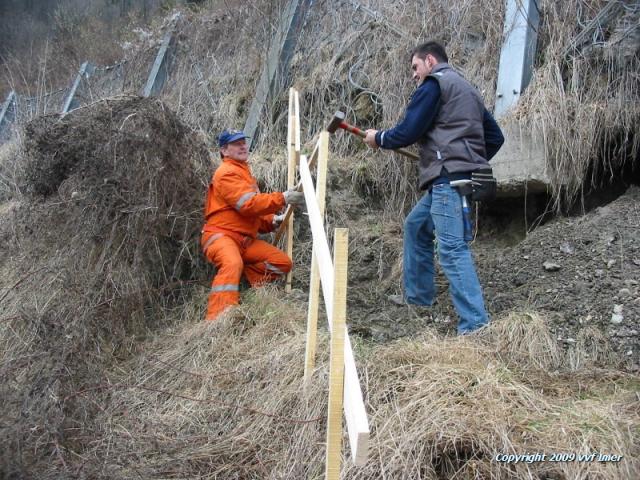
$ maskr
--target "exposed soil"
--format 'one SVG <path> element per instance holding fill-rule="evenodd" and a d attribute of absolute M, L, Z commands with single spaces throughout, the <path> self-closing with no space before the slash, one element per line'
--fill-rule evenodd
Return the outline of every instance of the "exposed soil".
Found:
<path fill-rule="evenodd" d="M 506 225 L 486 236 L 482 232 L 496 227 L 480 224 L 480 234 L 472 246 L 488 309 L 493 319 L 514 310 L 534 310 L 543 315 L 557 339 L 566 349 L 571 349 L 581 335 L 588 335 L 590 327 L 599 330 L 609 341 L 621 368 L 635 371 L 639 369 L 640 349 L 638 333 L 640 329 L 640 241 L 636 234 L 640 221 L 640 188 L 632 187 L 619 198 L 582 216 L 553 219 L 524 236 L 524 219 L 511 218 L 523 235 L 520 239 Z M 397 306 L 388 300 L 388 295 L 401 292 L 402 214 L 396 219 L 382 221 L 382 211 L 371 208 L 371 203 L 340 190 L 329 196 L 329 215 L 342 212 L 335 226 L 347 223 L 350 228 L 351 247 L 349 263 L 349 320 L 351 332 L 381 343 L 399 337 L 414 336 L 426 328 L 434 328 L 445 335 L 456 335 L 457 316 L 449 298 L 447 280 L 439 268 L 436 283 L 438 287 L 437 304 L 430 308 Z M 299 272 L 303 277 L 308 264 L 304 262 Z"/>

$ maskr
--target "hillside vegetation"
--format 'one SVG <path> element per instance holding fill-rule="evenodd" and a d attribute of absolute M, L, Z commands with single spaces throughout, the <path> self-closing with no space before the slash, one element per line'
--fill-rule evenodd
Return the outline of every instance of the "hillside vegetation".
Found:
<path fill-rule="evenodd" d="M 95 62 L 123 61 L 125 80 L 118 94 L 96 99 L 66 115 L 36 115 L 0 148 L 0 395 L 0 475 L 4 478 L 72 479 L 155 478 L 264 479 L 323 478 L 328 380 L 328 333 L 322 327 L 316 372 L 306 392 L 302 388 L 307 291 L 311 251 L 309 227 L 301 214 L 296 222 L 294 292 L 288 296 L 280 286 L 242 291 L 242 304 L 216 323 L 203 322 L 212 270 L 198 250 L 203 195 L 218 155 L 209 153 L 221 128 L 242 128 L 284 2 L 211 2 L 185 8 L 177 25 L 177 48 L 171 76 L 160 98 L 141 98 L 137 94 L 173 11 L 150 9 L 144 33 L 132 33 L 133 23 L 115 21 L 117 4 L 109 1 L 114 29 L 92 30 L 119 55 L 93 57 Z M 346 446 L 342 479 L 636 479 L 640 474 L 640 344 L 640 242 L 637 238 L 639 189 L 633 187 L 615 201 L 582 217 L 555 218 L 533 231 L 507 239 L 523 220 L 510 212 L 502 219 L 478 218 L 480 233 L 473 246 L 493 323 L 476 335 L 458 339 L 444 276 L 438 272 L 438 303 L 430 310 L 391 306 L 386 297 L 400 288 L 403 216 L 418 198 L 415 166 L 391 154 L 370 152 L 354 137 L 339 133 L 332 137 L 327 198 L 327 232 L 346 225 L 350 230 L 348 320 L 371 427 L 371 452 L 366 467 L 352 466 Z M 281 92 L 291 84 L 300 90 L 305 151 L 337 109 L 346 110 L 350 120 L 362 127 L 393 125 L 412 90 L 406 53 L 417 39 L 436 37 L 446 43 L 452 60 L 479 88 L 489 106 L 493 103 L 504 11 L 503 1 L 370 2 L 384 20 L 376 21 L 345 1 L 313 1 Z M 637 33 L 624 22 L 640 14 L 633 4 L 624 3 L 618 15 L 592 34 L 593 46 L 572 43 L 606 1 L 543 2 L 537 66 L 532 84 L 509 120 L 543 133 L 557 202 L 575 198 L 586 188 L 636 170 L 638 150 L 638 51 L 629 46 Z M 281 93 L 267 102 L 251 163 L 264 191 L 285 188 L 286 95 Z M 47 62 L 34 77 L 4 74 L 8 86 L 51 85 L 70 72 L 61 62 Z M 4 72 L 35 71 L 17 48 Z M 530 455 L 547 454 L 546 461 L 502 462 L 497 455 Z M 69 37 L 76 48 L 84 48 L 87 37 L 77 31 Z M 84 60 L 56 51 L 70 66 Z M 619 461 L 598 461 L 598 454 L 622 456 Z M 549 460 L 554 452 L 570 455 L 557 462 Z M 388 28 L 385 21 L 402 29 L 406 37 Z"/>

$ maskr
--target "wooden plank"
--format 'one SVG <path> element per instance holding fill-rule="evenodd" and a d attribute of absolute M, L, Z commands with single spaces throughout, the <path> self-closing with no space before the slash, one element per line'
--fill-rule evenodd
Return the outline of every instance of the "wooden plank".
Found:
<path fill-rule="evenodd" d="M 287 206 L 284 219 L 277 231 L 273 243 L 276 246 L 287 229 L 290 216 L 292 215 L 294 210 L 291 206 Z M 311 156 L 308 162 L 309 167 L 310 171 L 314 167 L 318 157 L 318 153 L 321 142 L 317 141 Z M 300 180 L 296 185 L 295 189 L 298 191 L 302 191 L 302 183 Z"/>
<path fill-rule="evenodd" d="M 304 385 L 307 386 L 311 378 L 315 365 L 315 361 L 317 341 L 317 327 L 320 281 L 317 257 L 315 253 L 315 245 L 312 251 L 312 258 L 309 293 L 307 324 L 307 331 L 305 353 Z M 316 181 L 316 199 L 320 212 L 321 218 L 324 218 L 328 153 L 329 135 L 326 131 L 321 133 L 320 138 L 316 145 L 314 152 L 321 152 L 315 157 L 319 158 Z M 309 164 L 311 169 L 311 160 Z"/>
<path fill-rule="evenodd" d="M 345 371 L 344 394 L 344 409 L 353 461 L 357 465 L 363 465 L 367 461 L 370 431 L 350 340 L 348 334 L 345 332 Z M 314 244 L 317 248 L 316 252 L 321 281 L 323 296 L 330 329 L 333 316 L 333 263 L 330 253 L 322 219 L 315 197 L 313 183 L 306 156 L 302 155 L 300 162 L 300 172 Z"/>
<path fill-rule="evenodd" d="M 342 455 L 342 422 L 344 373 L 345 357 L 344 359 L 346 303 L 348 248 L 348 229 L 338 228 L 334 230 L 334 279 L 332 328 L 330 354 L 329 398 L 328 407 L 326 461 L 325 480 L 339 480 Z"/>
<path fill-rule="evenodd" d="M 288 166 L 287 189 L 291 189 L 295 188 L 295 178 L 297 161 L 299 154 L 299 148 L 296 150 L 296 141 L 299 136 L 299 130 L 298 119 L 295 114 L 296 104 L 295 100 L 297 93 L 295 89 L 291 88 L 289 96 L 289 121 L 290 129 L 288 133 Z M 287 223 L 287 229 L 286 252 L 289 258 L 293 258 L 293 231 L 294 215 L 292 210 Z M 292 270 L 286 276 L 285 292 L 290 293 L 292 289 Z"/>
<path fill-rule="evenodd" d="M 294 109 L 295 123 L 296 127 L 294 131 L 295 151 L 297 156 L 296 160 L 299 161 L 299 159 L 301 148 L 301 130 L 300 115 L 299 92 L 296 90 L 294 90 Z"/>

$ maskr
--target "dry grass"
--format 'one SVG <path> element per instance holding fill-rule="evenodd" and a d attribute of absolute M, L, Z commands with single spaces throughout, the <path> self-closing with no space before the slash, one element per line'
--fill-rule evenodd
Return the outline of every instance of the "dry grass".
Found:
<path fill-rule="evenodd" d="M 304 307 L 287 301 L 273 287 L 247 292 L 242 305 L 214 324 L 200 322 L 207 292 L 200 288 L 184 307 L 172 313 L 171 325 L 132 348 L 131 356 L 118 361 L 108 370 L 93 374 L 85 385 L 69 385 L 56 399 L 65 406 L 68 416 L 57 442 L 29 442 L 35 456 L 28 472 L 39 471 L 39 478 L 213 478 L 277 479 L 321 478 L 323 474 L 327 381 L 327 338 L 322 334 L 318 367 L 308 393 L 301 393 L 304 346 Z M 638 462 L 640 417 L 636 396 L 639 388 L 637 377 L 592 366 L 570 370 L 565 359 L 560 359 L 555 369 L 541 368 L 538 353 L 549 349 L 545 321 L 531 313 L 498 320 L 477 337 L 445 338 L 426 332 L 421 339 L 397 341 L 385 346 L 355 343 L 372 429 L 372 447 L 368 465 L 356 469 L 345 459 L 343 478 L 363 479 L 518 478 L 578 478 L 633 479 L 640 471 Z M 620 463 L 578 462 L 545 462 L 509 464 L 495 462 L 495 455 L 537 453 L 612 453 L 625 456 Z M 504 335 L 522 347 L 505 353 Z M 93 412 L 73 409 L 79 404 L 94 404 Z"/>
<path fill-rule="evenodd" d="M 203 179 L 197 175 L 208 170 L 208 155 L 202 144 L 160 101 L 128 97 L 108 99 L 65 116 L 42 117 L 26 126 L 24 154 L 16 175 L 22 196 L 2 210 L 0 225 L 0 269 L 2 273 L 0 336 L 3 382 L 0 388 L 5 408 L 0 434 L 5 468 L 21 470 L 40 461 L 38 444 L 53 452 L 63 440 L 63 431 L 96 414 L 102 408 L 91 399 L 79 398 L 64 400 L 68 393 L 81 389 L 113 366 L 116 360 L 128 356 L 142 338 L 165 323 L 167 314 L 191 295 L 184 285 L 202 278 L 204 270 L 198 247 Z"/>
<path fill-rule="evenodd" d="M 181 27 L 177 63 L 165 96 L 177 115 L 157 101 L 126 97 L 103 100 L 60 119 L 54 116 L 37 119 L 25 131 L 25 165 L 10 171 L 9 188 L 26 194 L 0 210 L 0 352 L 2 413 L 0 421 L 1 473 L 7 477 L 60 478 L 318 478 L 322 477 L 327 365 L 323 355 L 309 394 L 301 395 L 304 310 L 269 289 L 252 292 L 228 318 L 214 324 L 201 324 L 207 292 L 190 284 L 208 277 L 197 247 L 202 195 L 211 170 L 201 137 L 242 124 L 283 2 L 236 3 L 224 10 L 216 2 L 210 13 L 187 15 Z M 344 467 L 344 478 L 573 478 L 632 479 L 640 475 L 638 378 L 612 370 L 609 346 L 596 331 L 584 331 L 568 354 L 561 353 L 540 316 L 525 312 L 497 322 L 478 335 L 457 339 L 429 335 L 384 346 L 357 344 L 358 356 L 373 430 L 371 458 L 366 468 Z M 412 88 L 408 79 L 406 52 L 415 42 L 400 38 L 343 2 L 316 2 L 292 65 L 292 82 L 301 89 L 306 139 L 314 136 L 339 107 L 362 127 L 393 125 Z M 561 47 L 576 33 L 572 9 L 542 3 L 554 23 L 542 40 L 544 60 L 524 102 L 545 101 L 550 110 L 519 111 L 522 119 L 542 123 L 557 172 L 567 171 L 579 184 L 590 163 L 578 163 L 595 149 L 613 145 L 601 131 L 620 132 L 637 153 L 628 133 L 638 124 L 630 112 L 613 115 L 615 102 L 636 98 L 637 79 L 631 73 L 607 85 L 615 87 L 611 97 L 603 98 L 591 83 L 601 77 L 582 75 L 585 87 L 608 113 L 589 117 L 591 96 L 549 87 Z M 370 2 L 372 6 L 416 40 L 434 36 L 446 42 L 453 62 L 476 82 L 490 105 L 502 32 L 502 1 L 432 2 L 424 9 L 411 2 Z M 387 154 L 370 155 L 355 138 L 338 134 L 331 150 L 341 163 L 341 179 L 384 205 L 384 221 L 396 220 L 416 199 L 414 166 Z M 267 108 L 253 168 L 266 190 L 283 188 L 286 102 L 279 96 Z M 596 451 L 625 456 L 621 463 L 497 463 L 496 453 L 590 453 Z M 346 224 L 347 213 L 328 208 L 328 222 Z M 563 135 L 595 116 L 583 137 Z M 309 245 L 295 260 L 308 266 Z M 0 164 L 4 182 L 7 153 Z M 559 115 L 548 117 L 560 101 Z M 586 16 L 602 4 L 594 1 Z M 614 171 L 614 161 L 600 164 Z"/>
<path fill-rule="evenodd" d="M 542 2 L 543 19 L 540 34 L 539 60 L 534 77 L 514 115 L 521 125 L 539 133 L 539 141 L 543 142 L 557 208 L 569 204 L 591 187 L 606 185 L 625 169 L 629 172 L 636 171 L 640 142 L 637 132 L 640 121 L 640 79 L 637 74 L 640 67 L 638 52 L 629 51 L 631 39 L 640 34 L 629 22 L 637 24 L 640 13 L 637 3 L 624 5 L 614 18 L 603 22 L 589 32 L 586 44 L 576 46 L 574 40 L 609 2 L 602 0 L 579 0 L 560 3 L 549 1 Z"/>
<path fill-rule="evenodd" d="M 337 109 L 346 110 L 349 120 L 363 128 L 392 126 L 399 118 L 413 88 L 406 54 L 414 44 L 430 37 L 446 43 L 452 64 L 479 88 L 489 108 L 493 104 L 503 29 L 504 1 L 488 0 L 482 2 L 437 0 L 424 6 L 411 1 L 367 3 L 379 13 L 380 22 L 342 0 L 314 1 L 286 76 L 280 77 L 276 90 L 281 93 L 267 102 L 256 141 L 258 150 L 272 151 L 285 143 L 287 123 L 286 87 L 292 85 L 300 89 L 305 141 L 319 132 Z M 560 4 L 550 1 L 540 1 L 541 17 L 536 68 L 533 79 L 512 117 L 523 127 L 537 133 L 546 150 L 547 164 L 558 208 L 580 196 L 585 187 L 606 182 L 632 164 L 639 151 L 637 131 L 639 95 L 638 55 L 629 49 L 629 39 L 638 36 L 632 25 L 639 15 L 633 4 L 621 7 L 617 15 L 585 37 L 589 41 L 575 46 L 575 39 L 606 4 L 606 0 L 577 0 Z M 212 140 L 223 128 L 243 126 L 267 53 L 286 2 L 267 0 L 258 2 L 209 2 L 203 7 L 185 11 L 178 27 L 178 45 L 172 70 L 163 95 L 183 121 Z M 386 153 L 371 154 L 356 137 L 339 132 L 331 148 L 336 154 L 352 158 L 354 180 L 366 180 L 370 194 L 382 197 L 392 216 L 403 212 L 416 202 L 415 167 L 402 158 Z M 99 72 L 84 92 L 92 100 L 105 93 L 134 92 L 141 90 L 162 35 L 159 29 L 148 38 L 131 40 L 121 72 Z M 53 89 L 46 71 L 31 96 Z M 384 24 L 399 27 L 406 35 L 400 36 Z"/>

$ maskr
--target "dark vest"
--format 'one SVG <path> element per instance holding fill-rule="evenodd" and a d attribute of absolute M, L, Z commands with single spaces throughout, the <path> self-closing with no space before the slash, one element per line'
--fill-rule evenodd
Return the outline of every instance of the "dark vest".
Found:
<path fill-rule="evenodd" d="M 420 148 L 419 179 L 420 188 L 425 190 L 433 180 L 440 176 L 444 166 L 449 173 L 471 172 L 487 167 L 483 124 L 484 104 L 476 89 L 446 63 L 440 63 L 435 66 L 429 77 L 439 81 L 441 94 L 438 112 L 430 129 L 418 143 Z"/>

